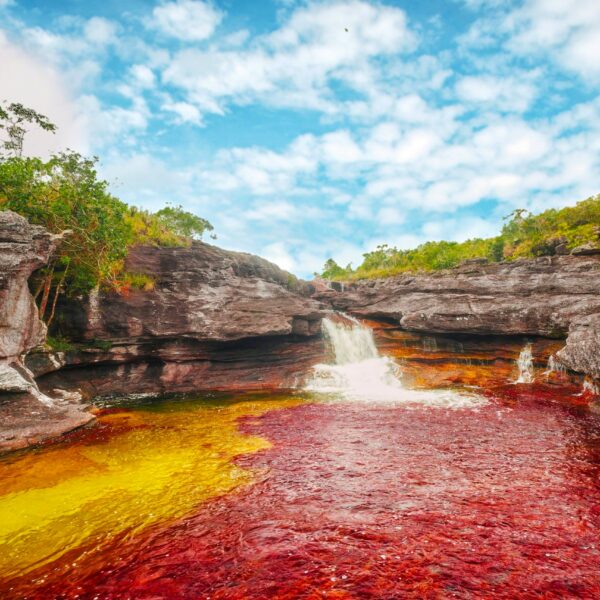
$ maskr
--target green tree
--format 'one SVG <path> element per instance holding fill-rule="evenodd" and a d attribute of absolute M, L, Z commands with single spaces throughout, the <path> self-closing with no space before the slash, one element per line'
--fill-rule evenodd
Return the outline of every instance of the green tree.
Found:
<path fill-rule="evenodd" d="M 53 133 L 56 131 L 56 126 L 45 116 L 30 108 L 25 107 L 19 103 L 12 103 L 8 104 L 0 104 L 0 130 L 4 130 L 6 137 L 0 142 L 0 148 L 2 148 L 1 156 L 21 157 L 23 152 L 23 145 L 25 136 L 28 130 L 28 126 L 35 125 L 46 131 Z"/>
<path fill-rule="evenodd" d="M 183 237 L 201 239 L 203 234 L 207 231 L 213 231 L 213 226 L 209 221 L 184 210 L 181 205 L 173 206 L 169 205 L 155 213 L 156 217 L 170 230 Z"/>
<path fill-rule="evenodd" d="M 204 231 L 213 229 L 209 222 L 185 211 L 180 207 L 168 207 L 156 214 L 129 206 L 111 194 L 106 181 L 99 178 L 96 168 L 98 159 L 85 157 L 76 152 L 70 151 L 54 154 L 48 161 L 22 156 L 24 134 L 27 130 L 26 125 L 34 124 L 52 133 L 56 128 L 44 116 L 19 104 L 13 104 L 0 108 L 0 125 L 9 135 L 2 147 L 5 151 L 0 154 L 0 210 L 10 209 L 24 216 L 32 223 L 42 225 L 52 232 L 63 234 L 56 253 L 48 266 L 38 272 L 34 287 L 41 315 L 49 325 L 53 319 L 59 295 L 86 293 L 100 285 L 122 293 L 133 287 L 150 289 L 154 282 L 146 275 L 125 272 L 124 260 L 130 247 L 139 244 L 178 246 L 189 244 L 192 237 L 200 237 Z"/>

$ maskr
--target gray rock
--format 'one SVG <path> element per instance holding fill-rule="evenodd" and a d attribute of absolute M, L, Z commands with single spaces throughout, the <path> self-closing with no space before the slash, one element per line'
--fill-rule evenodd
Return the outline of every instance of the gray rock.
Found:
<path fill-rule="evenodd" d="M 557 355 L 561 363 L 572 370 L 587 374 L 596 379 L 600 379 L 600 314 L 594 314 L 574 321 L 571 324 L 565 347 L 558 352 Z"/>
<path fill-rule="evenodd" d="M 571 252 L 572 255 L 579 256 L 583 256 L 596 255 L 600 254 L 600 247 L 597 243 L 587 242 L 589 243 L 575 247 Z"/>
<path fill-rule="evenodd" d="M 227 341 L 261 337 L 290 335 L 311 336 L 320 332 L 321 307 L 309 295 L 313 289 L 307 282 L 300 281 L 270 262 L 250 254 L 231 252 L 200 242 L 195 242 L 188 248 L 169 248 L 139 247 L 132 249 L 127 259 L 126 268 L 130 272 L 146 274 L 155 280 L 153 291 L 132 291 L 124 296 L 114 293 L 96 293 L 60 307 L 62 322 L 66 324 L 65 332 L 71 339 L 119 341 L 126 339 L 133 344 L 139 340 L 181 338 L 208 341 Z"/>
<path fill-rule="evenodd" d="M 39 318 L 37 308 L 28 286 L 28 280 L 33 271 L 45 265 L 54 249 L 59 236 L 52 235 L 42 227 L 30 225 L 24 218 L 11 211 L 0 211 L 0 452 L 25 447 L 54 435 L 58 435 L 88 422 L 94 418 L 82 405 L 72 402 L 68 407 L 55 405 L 54 401 L 39 390 L 31 372 L 23 365 L 23 358 L 31 349 L 45 341 L 46 327 Z"/>
<path fill-rule="evenodd" d="M 407 330 L 428 332 L 515 335 L 537 335 L 549 337 L 565 337 L 572 322 L 584 316 L 600 312 L 600 256 L 554 256 L 528 260 L 481 265 L 474 269 L 471 264 L 448 271 L 407 275 L 369 281 L 359 281 L 345 287 L 343 292 L 327 291 L 315 296 L 331 303 L 334 307 L 364 317 L 392 319 Z"/>
<path fill-rule="evenodd" d="M 20 356 L 45 340 L 45 327 L 38 317 L 37 307 L 29 291 L 27 282 L 32 272 L 46 264 L 50 255 L 54 249 L 56 238 L 41 227 L 31 225 L 22 217 L 11 211 L 0 211 L 0 359 L 6 359 L 10 362 L 18 360 Z"/>

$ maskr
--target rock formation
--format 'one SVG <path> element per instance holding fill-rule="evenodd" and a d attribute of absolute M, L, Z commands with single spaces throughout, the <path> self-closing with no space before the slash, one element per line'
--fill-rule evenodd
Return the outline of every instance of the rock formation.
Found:
<path fill-rule="evenodd" d="M 317 298 L 328 301 L 333 307 L 361 317 L 388 320 L 409 331 L 435 333 L 491 335 L 526 335 L 562 338 L 569 336 L 565 350 L 559 356 L 569 368 L 597 377 L 598 321 L 600 310 L 600 255 L 581 253 L 573 256 L 557 256 L 492 264 L 471 261 L 453 270 L 415 275 L 401 275 L 384 279 L 346 283 L 343 289 L 322 291 L 316 294 Z"/>
<path fill-rule="evenodd" d="M 76 346 L 73 352 L 32 355 L 27 362 L 45 387 L 62 385 L 78 387 L 91 396 L 99 394 L 212 390 L 260 389 L 291 386 L 297 376 L 319 357 L 323 346 L 315 336 L 320 332 L 321 307 L 310 295 L 312 288 L 264 259 L 248 254 L 226 251 L 201 242 L 195 242 L 188 248 L 139 247 L 131 249 L 126 265 L 127 271 L 147 275 L 154 281 L 154 287 L 151 291 L 132 290 L 126 294 L 101 292 L 60 305 L 58 325 Z M 57 367 L 69 367 L 56 373 Z"/>
<path fill-rule="evenodd" d="M 56 237 L 48 233 L 44 228 L 30 225 L 24 218 L 10 211 L 0 211 L 0 450 L 17 448 L 76 427 L 92 419 L 91 415 L 83 411 L 76 397 L 69 394 L 59 393 L 59 398 L 54 401 L 40 392 L 31 373 L 24 365 L 23 358 L 30 350 L 45 340 L 46 328 L 39 318 L 37 308 L 28 287 L 28 280 L 32 272 L 46 264 L 54 248 Z"/>
<path fill-rule="evenodd" d="M 585 373 L 600 381 L 600 314 L 594 314 L 574 321 L 571 325 L 565 347 L 557 353 L 560 362 L 568 368 Z"/>

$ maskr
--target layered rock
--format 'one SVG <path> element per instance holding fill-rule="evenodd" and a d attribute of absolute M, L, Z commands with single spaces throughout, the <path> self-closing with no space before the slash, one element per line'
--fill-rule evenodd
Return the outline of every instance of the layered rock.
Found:
<path fill-rule="evenodd" d="M 514 335 L 534 335 L 559 338 L 567 335 L 570 324 L 583 316 L 600 313 L 600 256 L 559 256 L 492 264 L 467 264 L 452 270 L 416 275 L 402 275 L 384 279 L 360 281 L 346 284 L 343 292 L 332 290 L 317 295 L 322 299 L 327 299 L 335 308 L 365 317 L 391 319 L 407 330 L 428 332 Z"/>
<path fill-rule="evenodd" d="M 571 325 L 565 347 L 560 350 L 557 355 L 562 364 L 571 369 L 585 373 L 600 381 L 600 314 L 594 314 L 575 321 Z"/>
<path fill-rule="evenodd" d="M 67 385 L 79 387 L 92 396 L 100 394 L 178 391 L 256 389 L 291 386 L 297 376 L 320 356 L 322 346 L 315 338 L 320 331 L 321 307 L 310 295 L 312 288 L 264 259 L 248 254 L 227 251 L 201 242 L 195 242 L 188 248 L 137 247 L 131 250 L 126 263 L 126 271 L 146 275 L 153 280 L 153 290 L 132 290 L 126 294 L 101 292 L 60 305 L 58 324 L 64 334 L 76 343 L 75 351 L 51 355 L 33 355 L 28 362 L 44 386 Z"/>
<path fill-rule="evenodd" d="M 569 256 L 557 256 L 495 264 L 473 261 L 452 270 L 416 275 L 402 275 L 384 279 L 353 282 L 341 287 L 317 293 L 317 297 L 328 302 L 334 307 L 365 318 L 386 319 L 409 331 L 454 334 L 501 335 L 525 335 L 563 338 L 569 335 L 567 347 L 561 356 L 571 369 L 598 377 L 592 365 L 595 359 L 586 355 L 593 349 L 592 323 L 596 323 L 600 308 L 600 256 L 591 253 Z"/>
<path fill-rule="evenodd" d="M 17 363 L 26 352 L 44 341 L 46 332 L 44 324 L 39 320 L 37 308 L 28 287 L 28 280 L 33 271 L 45 265 L 54 249 L 55 238 L 42 227 L 30 225 L 27 220 L 11 211 L 0 211 L 0 360 L 7 364 Z"/>
<path fill-rule="evenodd" d="M 75 340 L 126 340 L 130 341 L 182 338 L 207 341 L 230 341 L 253 337 L 291 335 L 309 336 L 319 332 L 321 312 L 318 303 L 308 297 L 311 291 L 309 284 L 298 280 L 272 263 L 253 255 L 228 251 L 200 242 L 194 242 L 189 248 L 172 248 L 138 247 L 131 250 L 126 262 L 126 271 L 148 276 L 154 283 L 151 291 L 133 290 L 126 294 L 98 293 L 60 307 L 62 322 L 66 324 L 69 337 Z"/>
<path fill-rule="evenodd" d="M 76 398 L 70 395 L 61 395 L 55 402 L 40 392 L 31 373 L 24 365 L 23 358 L 30 350 L 45 340 L 46 328 L 39 318 L 36 305 L 28 287 L 28 280 L 32 272 L 46 264 L 54 249 L 56 238 L 41 227 L 31 225 L 22 217 L 10 211 L 0 211 L 0 450 L 17 448 L 80 425 L 94 418 L 82 409 Z"/>

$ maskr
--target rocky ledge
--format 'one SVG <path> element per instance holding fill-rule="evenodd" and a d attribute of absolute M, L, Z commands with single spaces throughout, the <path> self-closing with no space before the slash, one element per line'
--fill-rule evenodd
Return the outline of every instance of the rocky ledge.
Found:
<path fill-rule="evenodd" d="M 576 255 L 544 257 L 538 259 L 488 264 L 483 260 L 468 261 L 457 269 L 417 275 L 403 275 L 383 279 L 352 282 L 344 285 L 337 283 L 329 289 L 320 289 L 315 298 L 328 302 L 335 308 L 364 318 L 383 319 L 396 324 L 406 331 L 434 333 L 492 335 L 529 335 L 561 339 L 567 338 L 566 347 L 557 354 L 567 368 L 596 377 L 600 377 L 600 256 L 597 252 Z"/>
<path fill-rule="evenodd" d="M 126 262 L 127 271 L 148 276 L 154 282 L 151 290 L 132 290 L 127 293 L 94 293 L 88 297 L 72 300 L 59 306 L 58 331 L 73 342 L 73 348 L 65 352 L 31 354 L 27 362 L 43 389 L 61 386 L 80 389 L 88 396 L 124 393 L 150 393 L 210 390 L 256 390 L 291 386 L 299 375 L 318 359 L 323 349 L 318 337 L 322 312 L 320 304 L 309 296 L 314 288 L 267 261 L 253 255 L 227 251 L 199 241 L 186 248 L 137 247 L 131 250 Z"/>

